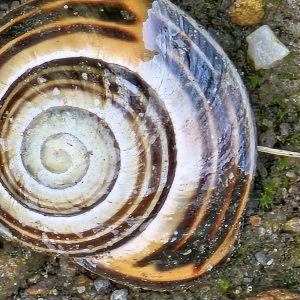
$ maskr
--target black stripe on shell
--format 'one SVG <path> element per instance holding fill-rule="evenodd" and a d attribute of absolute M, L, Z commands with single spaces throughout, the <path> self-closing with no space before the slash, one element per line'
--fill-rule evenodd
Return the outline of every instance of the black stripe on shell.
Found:
<path fill-rule="evenodd" d="M 166 198 L 173 179 L 176 166 L 176 148 L 173 129 L 170 119 L 156 95 L 137 75 L 128 73 L 128 71 L 119 66 L 108 65 L 98 60 L 80 57 L 76 58 L 61 59 L 49 62 L 30 70 L 19 78 L 15 82 L 6 93 L 2 99 L 3 106 L 2 115 L 8 110 L 13 110 L 12 107 L 5 105 L 6 98 L 9 99 L 9 96 L 20 83 L 26 82 L 25 78 L 29 78 L 35 74 L 35 80 L 41 71 L 47 73 L 46 78 L 47 82 L 46 89 L 50 89 L 48 85 L 57 80 L 65 78 L 69 79 L 74 78 L 77 80 L 81 78 L 81 72 L 76 72 L 76 66 L 90 66 L 89 70 L 96 69 L 100 70 L 99 74 L 87 73 L 92 82 L 98 83 L 103 81 L 99 75 L 107 68 L 111 70 L 112 74 L 119 74 L 128 80 L 141 91 L 157 110 L 166 130 L 166 137 L 168 138 L 169 168 L 167 181 L 160 198 L 150 214 L 135 231 L 115 244 L 107 248 L 97 250 L 99 251 L 105 251 L 119 246 L 140 233 L 144 227 L 143 224 L 147 224 L 152 217 L 157 214 L 160 209 L 163 205 Z M 46 234 L 49 239 L 54 239 L 57 246 L 57 250 L 71 251 L 75 248 L 74 244 L 69 241 L 73 239 L 75 244 L 78 239 L 78 235 L 74 234 L 63 234 L 59 235 L 48 232 L 43 232 L 29 227 L 23 226 L 7 214 L 5 214 L 4 221 L 8 226 L 10 222 L 23 230 L 22 234 L 13 229 L 12 232 L 21 240 L 32 243 L 39 247 L 44 248 L 45 244 L 41 240 L 42 236 Z M 134 224 L 128 220 L 124 223 L 120 224 L 114 231 L 91 241 L 81 242 L 76 249 L 82 254 L 86 249 L 96 248 L 114 238 L 116 232 L 120 235 L 130 228 Z M 149 183 L 149 189 L 157 190 L 160 179 L 159 175 L 160 173 L 161 159 L 160 154 L 161 142 L 158 137 L 150 146 L 153 167 L 151 179 Z M 112 217 L 110 221 L 88 231 L 80 233 L 83 238 L 91 237 L 96 233 L 100 233 L 106 228 L 111 225 L 133 205 L 135 205 L 135 198 L 138 196 L 134 193 L 128 201 L 128 205 L 116 215 Z M 131 123 L 138 122 L 137 117 L 141 109 L 138 101 L 139 97 L 132 96 L 129 103 L 134 116 L 112 99 L 110 101 L 117 107 L 122 110 L 125 118 L 129 119 Z M 155 194 L 154 192 L 148 195 L 137 207 L 128 218 L 133 220 L 142 215 L 149 207 Z M 33 88 L 37 94 L 43 92 L 42 85 L 40 89 L 30 81 L 25 84 L 10 100 L 12 105 L 18 104 L 18 99 L 25 91 L 29 87 Z M 154 123 L 148 118 L 146 122 L 150 136 L 156 134 Z M 58 66 L 75 66 L 73 71 L 60 71 L 56 70 Z M 28 237 L 24 234 L 26 230 L 37 237 L 33 239 Z M 136 183 L 137 191 L 141 185 L 143 178 L 141 169 L 141 182 Z M 88 87 L 78 85 L 79 88 L 88 89 Z M 145 160 L 141 157 L 141 164 Z M 1 174 L 5 175 L 4 169 Z M 142 154 L 146 150 L 141 150 Z M 17 198 L 17 194 L 12 195 Z M 56 247 L 53 242 L 52 247 Z M 118 88 L 113 90 L 117 92 Z M 50 72 L 46 72 L 49 68 Z M 6 219 L 9 223 L 5 222 Z"/>
<path fill-rule="evenodd" d="M 170 9 L 162 4 L 159 7 L 160 13 L 155 15 L 156 19 L 152 22 L 158 22 L 164 28 L 164 18 L 171 18 L 178 27 L 178 31 L 168 29 L 164 33 L 164 43 L 169 44 L 173 48 L 172 57 L 167 51 L 164 58 L 174 74 L 178 74 L 183 82 L 183 86 L 200 115 L 199 122 L 206 124 L 205 110 L 201 113 L 204 107 L 201 103 L 207 100 L 214 116 L 214 122 L 218 126 L 216 139 L 221 139 L 225 147 L 218 149 L 219 156 L 217 169 L 228 169 L 227 165 L 234 166 L 226 172 L 222 174 L 222 178 L 217 176 L 216 188 L 209 197 L 213 200 L 207 209 L 205 216 L 194 232 L 180 249 L 176 248 L 178 241 L 187 234 L 188 230 L 194 219 L 198 215 L 207 192 L 205 187 L 210 173 L 199 181 L 198 191 L 190 201 L 190 206 L 181 224 L 177 227 L 176 232 L 163 247 L 151 255 L 138 262 L 137 266 L 142 267 L 152 263 L 160 270 L 167 270 L 192 263 L 198 266 L 205 262 L 219 246 L 227 235 L 235 219 L 235 215 L 242 200 L 244 201 L 243 189 L 248 180 L 245 166 L 239 167 L 242 162 L 240 157 L 235 161 L 236 153 L 233 153 L 230 139 L 226 142 L 223 137 L 236 140 L 236 136 L 232 136 L 232 128 L 228 128 L 223 124 L 231 124 L 227 111 L 226 104 L 234 107 L 234 118 L 240 122 L 238 128 L 243 128 L 245 120 L 245 109 L 240 102 L 241 95 L 238 88 L 229 85 L 221 87 L 222 82 L 232 75 L 223 63 L 219 53 L 215 49 L 199 31 L 195 31 L 193 27 L 178 14 L 175 19 Z M 191 45 L 191 39 L 211 62 L 214 69 L 210 69 L 199 57 Z M 203 143 L 209 152 L 210 137 L 209 128 L 205 128 L 206 133 L 202 134 L 203 139 L 208 141 Z M 200 99 L 191 82 L 196 82 L 201 88 L 206 99 Z M 212 233 L 219 215 L 224 210 L 224 216 L 219 222 L 216 235 Z M 229 193 L 232 193 L 228 207 L 224 207 L 224 201 Z M 240 147 L 241 140 L 238 139 L 235 151 L 244 152 Z M 193 76 L 193 80 L 183 69 L 189 69 Z M 232 174 L 235 163 L 238 163 L 236 174 Z M 234 184 L 228 184 L 229 178 L 233 175 Z M 173 38 L 177 39 L 177 35 L 181 37 L 176 45 Z M 189 34 L 189 38 L 181 38 Z M 221 97 L 228 93 L 229 97 Z M 244 140 L 250 140 L 245 135 Z M 211 169 L 207 165 L 204 169 Z M 224 156 L 227 152 L 229 157 Z M 216 78 L 213 73 L 218 74 Z M 208 157 L 212 156 L 207 153 Z M 227 159 L 228 163 L 224 164 Z"/>

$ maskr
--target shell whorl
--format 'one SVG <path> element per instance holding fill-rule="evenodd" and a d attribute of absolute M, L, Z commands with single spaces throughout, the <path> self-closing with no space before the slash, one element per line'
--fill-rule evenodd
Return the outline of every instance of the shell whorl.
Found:
<path fill-rule="evenodd" d="M 166 0 L 142 1 L 122 0 L 31 0 L 9 13 L 0 23 L 0 169 L 0 233 L 38 251 L 74 256 L 77 262 L 89 269 L 124 283 L 146 287 L 167 289 L 185 284 L 197 278 L 222 261 L 232 250 L 237 236 L 242 214 L 246 204 L 255 168 L 255 132 L 247 96 L 238 74 L 222 50 L 202 28 Z"/>

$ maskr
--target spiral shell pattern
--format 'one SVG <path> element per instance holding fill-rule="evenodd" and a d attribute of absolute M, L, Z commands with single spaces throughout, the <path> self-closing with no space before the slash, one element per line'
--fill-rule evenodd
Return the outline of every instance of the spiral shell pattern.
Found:
<path fill-rule="evenodd" d="M 90 270 L 123 283 L 157 289 L 167 289 L 187 284 L 205 273 L 223 260 L 233 249 L 250 189 L 255 167 L 255 132 L 247 96 L 238 74 L 224 53 L 207 32 L 166 0 L 143 1 L 131 0 L 29 0 L 3 18 L 0 23 L 0 169 L 0 234 L 39 251 L 73 256 L 77 262 Z"/>

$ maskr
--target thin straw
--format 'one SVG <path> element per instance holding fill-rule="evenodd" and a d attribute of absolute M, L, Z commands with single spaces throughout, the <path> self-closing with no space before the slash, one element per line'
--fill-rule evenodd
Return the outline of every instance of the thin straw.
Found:
<path fill-rule="evenodd" d="M 285 150 L 276 149 L 262 146 L 257 146 L 257 149 L 259 152 L 272 154 L 274 155 L 283 156 L 287 157 L 300 158 L 300 152 L 289 151 Z"/>

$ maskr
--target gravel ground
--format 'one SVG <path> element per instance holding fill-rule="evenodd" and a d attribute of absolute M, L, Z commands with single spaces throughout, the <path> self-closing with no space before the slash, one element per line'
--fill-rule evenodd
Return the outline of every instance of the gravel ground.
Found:
<path fill-rule="evenodd" d="M 156 292 L 124 287 L 98 277 L 77 266 L 68 258 L 47 257 L 2 241 L 0 251 L 0 299 L 110 299 L 115 300 L 138 299 L 172 299 L 176 300 L 193 299 L 209 300 L 216 299 L 242 299 L 271 288 L 283 288 L 300 294 L 300 238 L 299 227 L 300 213 L 299 209 L 300 197 L 300 167 L 299 160 L 276 157 L 260 153 L 258 163 L 257 176 L 247 210 L 239 245 L 233 255 L 225 264 L 214 270 L 204 279 L 191 288 L 172 292 Z M 268 24 L 282 41 L 291 50 L 291 55 L 274 68 L 266 71 L 254 71 L 246 57 L 247 47 L 245 39 L 256 27 L 241 27 L 233 24 L 229 19 L 228 10 L 233 1 L 229 0 L 172 0 L 192 16 L 210 32 L 225 50 L 237 67 L 249 91 L 257 125 L 259 144 L 271 147 L 300 151 L 300 125 L 299 121 L 300 109 L 300 5 L 299 0 L 265 0 L 265 16 L 261 24 Z M 18 6 L 18 1 L 0 1 L 0 16 L 8 7 L 7 3 Z"/>

